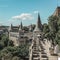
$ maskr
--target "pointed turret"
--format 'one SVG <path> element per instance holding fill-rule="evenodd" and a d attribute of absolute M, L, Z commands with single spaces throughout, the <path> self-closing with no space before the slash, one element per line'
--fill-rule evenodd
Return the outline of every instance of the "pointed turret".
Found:
<path fill-rule="evenodd" d="M 42 26 L 39 13 L 38 14 L 38 18 L 36 26 L 34 31 L 41 31 L 42 30 Z"/>
<path fill-rule="evenodd" d="M 21 21 L 21 26 L 20 26 L 22 30 L 23 26 Z"/>
<path fill-rule="evenodd" d="M 13 26 L 11 23 L 11 28 Z"/>
<path fill-rule="evenodd" d="M 13 26 L 12 23 L 10 27 L 9 26 L 9 31 L 11 31 Z"/>
<path fill-rule="evenodd" d="M 40 26 L 42 26 L 40 16 L 38 12 L 38 17 L 37 24 L 39 29 L 43 28 Z"/>
<path fill-rule="evenodd" d="M 19 26 L 19 31 L 22 30 L 23 26 L 21 21 L 21 24 Z"/>
<path fill-rule="evenodd" d="M 22 21 L 21 24 L 19 26 L 19 40 L 22 36 L 23 37 L 24 34 L 22 28 L 23 28 Z"/>

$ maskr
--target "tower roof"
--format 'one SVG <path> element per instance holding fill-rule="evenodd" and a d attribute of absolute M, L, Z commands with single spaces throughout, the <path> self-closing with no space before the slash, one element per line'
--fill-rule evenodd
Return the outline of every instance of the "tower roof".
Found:
<path fill-rule="evenodd" d="M 22 30 L 23 24 L 22 26 L 22 21 L 19 27 L 19 30 Z"/>
<path fill-rule="evenodd" d="M 38 17 L 37 24 L 39 29 L 41 29 L 41 21 L 39 13 L 38 12 Z"/>
<path fill-rule="evenodd" d="M 9 28 L 9 31 L 12 30 L 12 25 L 13 27 L 12 23 Z"/>
<path fill-rule="evenodd" d="M 22 20 L 21 23 L 20 27 L 22 30 L 23 25 L 22 24 Z"/>
<path fill-rule="evenodd" d="M 54 11 L 53 16 L 57 16 L 60 17 L 60 6 L 57 6 L 56 10 Z"/>
<path fill-rule="evenodd" d="M 40 16 L 38 12 L 38 18 L 36 26 L 34 30 L 35 31 L 41 31 L 42 30 L 42 26 Z"/>

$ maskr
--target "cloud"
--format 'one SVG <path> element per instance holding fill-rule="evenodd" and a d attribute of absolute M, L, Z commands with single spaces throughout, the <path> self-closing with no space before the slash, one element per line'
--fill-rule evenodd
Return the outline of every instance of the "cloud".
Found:
<path fill-rule="evenodd" d="M 34 11 L 35 14 L 39 13 L 39 11 Z"/>
<path fill-rule="evenodd" d="M 10 19 L 6 22 L 11 23 L 15 22 L 13 21 L 15 20 Z"/>
<path fill-rule="evenodd" d="M 3 22 L 2 26 L 3 25 L 12 25 L 10 24 L 17 25 L 21 23 L 17 20 L 9 19 L 7 21 Z"/>
<path fill-rule="evenodd" d="M 11 17 L 14 19 L 21 20 L 31 20 L 35 18 L 31 15 L 33 14 L 26 13 L 22 13 L 22 14 L 15 16 Z"/>

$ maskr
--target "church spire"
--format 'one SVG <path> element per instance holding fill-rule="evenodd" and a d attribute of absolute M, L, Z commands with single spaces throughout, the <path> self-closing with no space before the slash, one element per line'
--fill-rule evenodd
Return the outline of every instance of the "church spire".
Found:
<path fill-rule="evenodd" d="M 12 23 L 9 28 L 9 31 L 11 31 L 13 26 Z"/>
<path fill-rule="evenodd" d="M 11 29 L 13 27 L 12 23 L 11 25 Z"/>
<path fill-rule="evenodd" d="M 22 29 L 23 27 L 22 22 L 21 20 L 21 24 L 20 28 Z"/>
<path fill-rule="evenodd" d="M 42 30 L 42 26 L 40 16 L 38 12 L 38 18 L 36 26 L 34 31 L 41 31 Z"/>
<path fill-rule="evenodd" d="M 23 27 L 22 22 L 21 20 L 21 23 L 19 27 L 19 30 L 22 30 Z"/>
<path fill-rule="evenodd" d="M 37 24 L 39 29 L 43 28 L 40 26 L 42 26 L 40 16 L 38 12 L 38 17 Z"/>

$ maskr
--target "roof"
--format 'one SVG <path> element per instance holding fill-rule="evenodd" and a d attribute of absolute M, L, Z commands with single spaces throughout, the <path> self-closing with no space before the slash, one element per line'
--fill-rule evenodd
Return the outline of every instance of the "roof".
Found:
<path fill-rule="evenodd" d="M 53 16 L 59 16 L 60 12 L 60 6 L 58 6 L 55 10 L 53 14 Z"/>
<path fill-rule="evenodd" d="M 42 23 L 41 25 L 40 15 L 38 13 L 38 18 L 35 29 L 34 28 L 34 32 L 37 31 L 41 31 L 41 27 Z"/>

